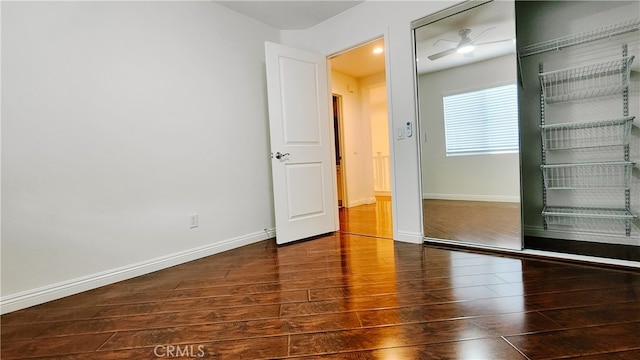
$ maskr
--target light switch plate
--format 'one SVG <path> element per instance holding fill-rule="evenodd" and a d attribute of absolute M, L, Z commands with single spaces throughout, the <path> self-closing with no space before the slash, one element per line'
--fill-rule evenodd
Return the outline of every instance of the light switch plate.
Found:
<path fill-rule="evenodd" d="M 197 228 L 199 225 L 199 221 L 197 212 L 193 214 L 189 214 L 189 227 L 192 228 Z"/>

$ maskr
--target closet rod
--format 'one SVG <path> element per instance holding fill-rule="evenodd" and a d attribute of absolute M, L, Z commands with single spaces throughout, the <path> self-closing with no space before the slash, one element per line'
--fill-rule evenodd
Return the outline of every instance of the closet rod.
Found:
<path fill-rule="evenodd" d="M 593 41 L 602 39 L 617 35 L 623 34 L 629 32 L 640 30 L 640 18 L 628 21 L 608 26 L 602 28 L 578 34 L 570 35 L 542 42 L 526 46 L 518 51 L 520 58 L 549 51 L 556 50 Z"/>

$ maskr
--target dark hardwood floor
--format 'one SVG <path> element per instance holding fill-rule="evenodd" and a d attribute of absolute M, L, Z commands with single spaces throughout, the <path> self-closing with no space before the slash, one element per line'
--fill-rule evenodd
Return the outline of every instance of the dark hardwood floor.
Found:
<path fill-rule="evenodd" d="M 217 359 L 572 359 L 640 359 L 640 272 L 540 260 L 498 256 L 395 242 L 387 239 L 340 233 L 282 247 L 268 240 L 41 305 L 1 316 L 1 356 L 2 360 L 23 358 L 56 359 L 140 359 L 202 357 Z"/>
<path fill-rule="evenodd" d="M 424 235 L 431 238 L 451 240 L 502 248 L 521 249 L 521 218 L 520 203 L 502 202 L 468 201 L 453 200 L 423 199 L 423 205 Z"/>

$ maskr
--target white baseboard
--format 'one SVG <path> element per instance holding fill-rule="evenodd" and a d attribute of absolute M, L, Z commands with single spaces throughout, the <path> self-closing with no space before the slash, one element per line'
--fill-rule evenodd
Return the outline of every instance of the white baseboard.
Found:
<path fill-rule="evenodd" d="M 495 202 L 511 202 L 515 203 L 520 202 L 520 196 L 496 195 L 485 195 L 463 194 L 452 194 L 430 193 L 423 193 L 423 199 L 446 200 L 478 201 Z"/>
<path fill-rule="evenodd" d="M 214 244 L 207 245 L 121 267 L 33 289 L 0 297 L 0 314 L 4 314 L 68 296 L 139 276 L 201 258 L 271 238 L 275 236 L 275 229 L 264 229 L 263 231 L 245 235 L 221 241 Z"/>
<path fill-rule="evenodd" d="M 423 237 L 422 233 L 416 232 L 407 232 L 399 231 L 394 234 L 394 240 L 397 241 L 416 244 L 422 244 L 424 240 Z"/>
<path fill-rule="evenodd" d="M 266 236 L 267 234 L 267 239 L 274 238 L 276 237 L 276 229 L 274 228 L 266 228 L 264 229 Z"/>
<path fill-rule="evenodd" d="M 376 203 L 376 199 L 375 196 L 373 197 L 367 198 L 350 201 L 349 200 L 347 208 L 348 207 L 353 207 L 368 204 L 372 204 Z"/>

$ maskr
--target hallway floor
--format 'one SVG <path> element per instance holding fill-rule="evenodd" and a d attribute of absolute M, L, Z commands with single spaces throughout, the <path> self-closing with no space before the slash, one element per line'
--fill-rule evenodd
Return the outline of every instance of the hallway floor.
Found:
<path fill-rule="evenodd" d="M 385 196 L 377 196 L 375 204 L 369 204 L 348 208 L 340 208 L 339 212 L 340 222 L 340 231 L 344 233 L 371 236 L 390 239 L 393 239 L 393 229 L 391 197 Z"/>

